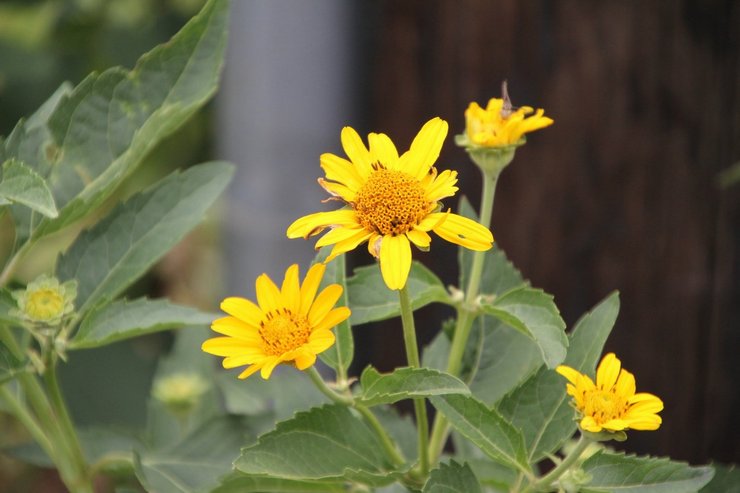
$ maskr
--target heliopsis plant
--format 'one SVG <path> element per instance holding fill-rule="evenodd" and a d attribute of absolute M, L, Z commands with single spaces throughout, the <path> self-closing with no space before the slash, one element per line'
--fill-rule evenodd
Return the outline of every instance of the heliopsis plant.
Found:
<path fill-rule="evenodd" d="M 197 224 L 230 180 L 232 166 L 218 162 L 201 164 L 167 176 L 110 209 L 98 207 L 115 201 L 114 190 L 152 150 L 214 94 L 225 53 L 229 0 L 207 0 L 202 10 L 170 41 L 142 57 L 133 70 L 116 69 L 92 75 L 76 88 L 66 84 L 0 143 L 0 209 L 15 235 L 0 275 L 0 410 L 12 417 L 13 433 L 2 432 L 2 451 L 40 467 L 54 467 L 70 492 L 150 491 L 160 493 L 357 492 L 378 493 L 711 492 L 712 467 L 693 467 L 666 459 L 614 452 L 602 442 L 627 439 L 626 430 L 655 430 L 661 425 L 662 400 L 636 389 L 635 379 L 613 354 L 600 355 L 618 314 L 619 296 L 611 293 L 568 331 L 552 296 L 532 286 L 493 242 L 491 219 L 495 187 L 527 135 L 554 122 L 540 110 L 512 105 L 506 89 L 483 109 L 473 102 L 465 113 L 466 125 L 458 139 L 482 173 L 480 209 L 475 212 L 457 186 L 457 173 L 438 160 L 447 140 L 448 124 L 438 116 L 424 123 L 407 151 L 401 153 L 385 133 L 369 133 L 366 143 L 350 126 L 340 131 L 345 157 L 324 153 L 317 160 L 325 175 L 318 181 L 338 206 L 335 211 L 307 213 L 286 227 L 289 238 L 319 236 L 315 260 L 305 272 L 290 262 L 279 285 L 264 273 L 256 278 L 254 302 L 233 292 L 220 303 L 225 316 L 162 299 L 132 296 L 131 286 Z M 403 344 L 407 363 L 381 372 L 373 364 L 373 353 L 363 346 L 364 369 L 355 361 L 355 334 L 380 319 L 399 328 L 386 346 Z M 114 373 L 116 343 L 168 329 L 181 329 L 151 375 L 130 391 L 142 368 L 143 346 Z M 447 286 L 411 253 L 430 249 L 432 233 L 459 246 L 460 286 Z M 80 406 L 87 413 L 104 404 L 140 417 L 131 431 L 102 422 L 90 430 L 78 420 Z M 446 305 L 452 319 L 427 322 L 437 333 L 423 349 L 416 339 L 415 311 L 433 302 Z M 71 394 L 59 383 L 59 369 L 82 360 L 83 350 L 101 366 L 84 374 L 83 393 Z M 72 244 L 61 246 L 54 266 L 46 266 L 34 256 L 36 244 L 55 245 L 53 234 L 85 218 L 85 230 L 67 230 Z M 346 254 L 364 244 L 378 263 L 347 270 Z M 35 280 L 23 277 L 25 263 L 45 272 Z M 104 377 L 106 397 L 90 381 Z M 413 415 L 406 415 L 401 401 L 411 401 Z"/>

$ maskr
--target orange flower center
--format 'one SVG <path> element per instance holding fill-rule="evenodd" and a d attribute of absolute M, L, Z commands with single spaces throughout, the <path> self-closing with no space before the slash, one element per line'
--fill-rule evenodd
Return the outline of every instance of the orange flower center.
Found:
<path fill-rule="evenodd" d="M 628 401 L 626 397 L 621 395 L 616 394 L 613 390 L 597 390 L 584 393 L 584 409 L 582 410 L 584 415 L 593 417 L 596 422 L 601 425 L 613 419 L 621 419 L 625 414 L 628 408 Z"/>
<path fill-rule="evenodd" d="M 64 310 L 64 300 L 57 290 L 51 289 L 40 289 L 31 293 L 27 301 L 25 308 L 27 315 L 36 320 L 50 320 L 62 315 Z"/>
<path fill-rule="evenodd" d="M 260 322 L 259 333 L 263 341 L 263 350 L 266 355 L 279 356 L 296 349 L 308 342 L 309 336 L 311 332 L 307 318 L 299 315 L 293 314 L 290 310 L 284 309 L 279 309 L 274 312 L 268 312 L 264 321 Z"/>
<path fill-rule="evenodd" d="M 420 182 L 404 172 L 384 169 L 381 165 L 377 165 L 377 170 L 370 175 L 367 181 L 358 192 L 353 206 L 355 210 L 359 221 L 366 229 L 374 231 L 382 235 L 396 235 L 403 234 L 412 229 L 428 214 L 431 205 L 425 196 L 425 191 Z"/>

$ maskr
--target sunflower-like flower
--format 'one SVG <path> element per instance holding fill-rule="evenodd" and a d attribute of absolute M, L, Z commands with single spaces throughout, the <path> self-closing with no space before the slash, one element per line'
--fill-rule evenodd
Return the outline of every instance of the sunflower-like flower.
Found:
<path fill-rule="evenodd" d="M 490 231 L 475 221 L 441 210 L 440 200 L 456 194 L 457 171 L 445 170 L 439 173 L 433 165 L 438 156 L 448 130 L 447 122 L 435 117 L 425 124 L 413 141 L 409 150 L 400 156 L 395 146 L 387 135 L 380 133 L 368 134 L 369 149 L 354 129 L 346 126 L 341 133 L 341 142 L 349 161 L 328 152 L 320 156 L 320 162 L 327 179 L 320 178 L 319 183 L 332 197 L 345 203 L 346 207 L 335 211 L 314 213 L 297 219 L 287 230 L 288 238 L 309 237 L 330 229 L 316 244 L 316 248 L 334 244 L 327 262 L 367 241 L 370 254 L 379 259 L 383 279 L 390 289 L 399 290 L 405 286 L 411 266 L 411 242 L 424 251 L 428 250 L 431 240 L 428 232 L 433 231 L 442 238 L 470 249 L 482 251 L 492 248 L 493 237 Z"/>
<path fill-rule="evenodd" d="M 466 123 L 466 131 L 464 136 L 457 141 L 461 145 L 488 147 L 496 147 L 521 145 L 524 134 L 549 126 L 553 123 L 552 119 L 544 116 L 544 110 L 539 108 L 535 111 L 532 107 L 524 106 L 514 109 L 508 99 L 508 94 L 503 98 L 491 98 L 484 110 L 475 102 L 471 102 L 465 113 Z"/>
<path fill-rule="evenodd" d="M 316 295 L 326 268 L 323 264 L 316 264 L 310 268 L 303 282 L 299 284 L 299 267 L 295 264 L 287 268 L 281 289 L 264 273 L 256 279 L 257 304 L 243 298 L 235 297 L 226 298 L 221 304 L 221 309 L 230 315 L 213 321 L 211 328 L 224 336 L 210 339 L 203 343 L 202 350 L 213 355 L 224 357 L 223 368 L 233 368 L 249 365 L 237 378 L 243 379 L 260 370 L 263 378 L 268 379 L 276 366 L 281 363 L 291 363 L 300 370 L 305 370 L 314 364 L 317 355 L 333 345 L 336 338 L 330 329 L 348 318 L 351 311 L 346 307 L 333 308 L 344 290 L 339 284 L 331 284 Z"/>
<path fill-rule="evenodd" d="M 612 352 L 604 356 L 597 369 L 595 385 L 590 377 L 564 365 L 557 367 L 556 371 L 568 379 L 567 394 L 573 397 L 573 403 L 580 415 L 580 428 L 586 431 L 597 433 L 602 431 L 617 432 L 629 429 L 642 430 L 657 430 L 663 421 L 657 413 L 663 409 L 663 401 L 650 393 L 636 393 L 635 377 L 621 366 L 621 362 Z"/>

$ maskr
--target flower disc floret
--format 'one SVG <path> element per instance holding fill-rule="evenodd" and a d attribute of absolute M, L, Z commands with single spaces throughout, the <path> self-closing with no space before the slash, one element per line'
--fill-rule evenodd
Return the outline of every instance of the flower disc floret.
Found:
<path fill-rule="evenodd" d="M 318 182 L 332 197 L 345 203 L 345 208 L 329 212 L 319 212 L 299 218 L 290 225 L 286 233 L 289 238 L 307 238 L 329 230 L 316 244 L 317 248 L 333 245 L 328 261 L 367 242 L 369 253 L 378 259 L 384 281 L 390 289 L 399 290 L 405 286 L 411 266 L 411 243 L 426 251 L 431 243 L 430 230 L 444 239 L 473 250 L 484 251 L 492 248 L 493 236 L 488 229 L 476 222 L 458 215 L 441 211 L 441 200 L 457 193 L 457 172 L 448 170 L 438 173 L 434 166 L 448 131 L 448 124 L 439 118 L 433 118 L 424 125 L 413 141 L 409 150 L 400 156 L 395 146 L 387 135 L 370 133 L 367 148 L 355 130 L 346 126 L 341 133 L 342 145 L 349 160 L 328 153 L 321 156 L 321 165 L 327 175 Z"/>
<path fill-rule="evenodd" d="M 335 336 L 330 330 L 351 315 L 348 307 L 334 307 L 344 290 L 339 284 L 331 284 L 316 295 L 325 270 L 324 264 L 316 264 L 310 268 L 303 282 L 299 283 L 299 267 L 294 264 L 287 269 L 282 285 L 279 289 L 265 273 L 256 279 L 257 304 L 244 298 L 234 297 L 226 298 L 220 306 L 228 315 L 213 322 L 210 328 L 223 336 L 209 339 L 202 344 L 203 351 L 224 358 L 222 363 L 224 368 L 248 367 L 238 376 L 243 379 L 258 371 L 267 380 L 278 363 L 291 364 L 300 370 L 305 370 L 314 364 L 317 356 L 335 343 Z"/>
<path fill-rule="evenodd" d="M 657 430 L 662 421 L 658 414 L 663 408 L 663 402 L 657 397 L 648 393 L 636 393 L 635 377 L 621 366 L 621 362 L 612 352 L 604 356 L 597 369 L 596 383 L 589 377 L 568 366 L 561 365 L 555 370 L 570 381 L 566 387 L 568 395 L 573 396 L 573 404 L 580 416 L 580 427 L 585 431 L 597 433 L 602 431 L 617 432 L 629 429 L 644 430 Z"/>

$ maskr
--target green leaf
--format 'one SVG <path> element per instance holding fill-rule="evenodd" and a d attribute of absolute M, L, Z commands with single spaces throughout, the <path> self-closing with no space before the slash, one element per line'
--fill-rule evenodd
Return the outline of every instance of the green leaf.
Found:
<path fill-rule="evenodd" d="M 521 274 L 507 258 L 504 252 L 499 247 L 498 243 L 494 243 L 494 247 L 485 252 L 484 263 L 479 292 L 488 295 L 494 294 L 499 295 L 507 292 L 513 289 L 529 285 L 528 281 L 524 280 Z M 460 289 L 467 289 L 472 260 L 476 252 L 460 247 L 458 257 L 460 269 Z M 478 217 L 467 199 L 463 197 L 460 202 L 459 214 L 477 221 Z"/>
<path fill-rule="evenodd" d="M 80 235 L 67 251 L 57 261 L 56 276 L 61 280 L 78 279 L 78 296 L 76 302 L 78 312 L 84 313 L 101 300 L 114 298 L 145 272 L 193 228 L 199 223 L 205 212 L 225 187 L 233 173 L 233 167 L 225 163 L 215 162 L 192 167 L 181 173 L 176 172 L 166 177 L 148 190 L 135 195 L 115 208 L 107 217 Z"/>
<path fill-rule="evenodd" d="M 239 455 L 239 448 L 246 438 L 247 433 L 241 419 L 230 417 L 222 417 L 210 421 L 180 442 L 159 450 L 136 451 L 134 458 L 134 464 L 137 477 L 147 491 L 192 493 L 199 492 L 210 492 L 220 483 L 220 479 L 230 472 L 232 461 Z"/>
<path fill-rule="evenodd" d="M 503 398 L 497 407 L 523 433 L 527 447 L 529 459 L 534 462 L 557 450 L 575 431 L 574 411 L 569 403 L 570 399 L 565 392 L 566 381 L 554 371 L 543 368 L 529 379 L 521 386 Z M 605 342 L 614 325 L 619 309 L 619 296 L 614 292 L 578 321 L 570 338 L 570 343 L 564 364 L 584 373 L 592 373 L 599 359 Z"/>
<path fill-rule="evenodd" d="M 355 325 L 392 318 L 400 315 L 400 307 L 397 292 L 388 289 L 382 278 L 380 270 L 376 264 L 355 269 L 354 275 L 347 280 L 350 305 L 352 309 L 351 324 Z M 434 302 L 449 303 L 449 296 L 443 284 L 435 274 L 417 261 L 413 261 L 407 284 L 412 307 L 415 310 Z"/>
<path fill-rule="evenodd" d="M 468 464 L 461 465 L 451 460 L 449 464 L 442 463 L 438 469 L 431 471 L 429 478 L 423 488 L 422 493 L 481 493 L 480 485 L 476 477 Z"/>
<path fill-rule="evenodd" d="M 580 490 L 584 493 L 601 493 L 608 492 L 631 493 L 692 493 L 697 491 L 710 481 L 714 473 L 712 467 L 691 467 L 685 463 L 671 461 L 665 458 L 639 457 L 631 455 L 602 453 L 594 455 L 584 462 L 582 467 L 584 471 L 592 476 L 591 482 Z"/>
<path fill-rule="evenodd" d="M 562 363 L 565 357 L 568 340 L 564 332 L 565 323 L 560 316 L 559 311 L 553 301 L 553 297 L 541 290 L 527 287 L 521 287 L 508 292 L 489 301 L 482 301 L 481 308 L 485 314 L 495 317 L 529 337 L 537 343 L 544 361 L 549 368 L 553 368 Z"/>
<path fill-rule="evenodd" d="M 131 301 L 121 300 L 94 308 L 82 322 L 79 330 L 69 345 L 69 349 L 78 349 L 103 346 L 118 341 L 154 332 L 190 325 L 206 325 L 213 321 L 216 315 L 201 312 L 194 308 L 174 304 L 165 299 L 151 300 L 143 298 Z"/>
<path fill-rule="evenodd" d="M 740 493 L 740 470 L 735 464 L 727 465 L 715 463 L 710 466 L 714 469 L 715 473 L 711 481 L 700 490 L 700 493 Z"/>
<path fill-rule="evenodd" d="M 17 358 L 9 348 L 2 342 L 0 342 L 0 385 L 4 384 L 18 375 L 25 372 L 29 361 Z M 0 330 L 9 330 L 6 328 L 0 328 Z"/>
<path fill-rule="evenodd" d="M 278 478 L 273 478 L 242 475 L 237 473 L 223 482 L 222 485 L 213 490 L 213 493 L 347 493 L 346 483 L 342 482 L 310 481 L 290 480 Z"/>
<path fill-rule="evenodd" d="M 369 366 L 363 372 L 361 378 L 362 393 L 358 396 L 363 405 L 370 406 L 393 403 L 405 399 L 452 394 L 462 394 L 469 395 L 470 391 L 466 385 L 456 377 L 440 371 L 426 368 L 399 368 L 388 374 L 380 374 L 373 367 Z"/>
<path fill-rule="evenodd" d="M 233 465 L 243 473 L 294 480 L 319 480 L 342 479 L 376 485 L 392 483 L 399 472 L 385 452 L 377 436 L 365 422 L 346 407 L 338 405 L 327 405 L 296 414 L 294 418 L 277 424 L 276 429 L 260 437 L 258 444 L 242 449 L 241 457 Z"/>
<path fill-rule="evenodd" d="M 320 358 L 337 372 L 345 375 L 352 362 L 354 354 L 354 341 L 350 321 L 346 320 L 333 328 L 336 339 L 335 344 L 320 354 Z M 328 264 L 320 288 L 322 289 L 330 284 L 338 284 L 343 287 L 343 293 L 335 307 L 347 306 L 349 297 L 346 279 L 346 270 L 345 255 L 341 255 Z M 324 247 L 319 252 L 314 262 L 324 262 L 330 251 L 330 247 Z"/>
<path fill-rule="evenodd" d="M 8 289 L 0 287 L 0 323 L 16 325 L 20 323 L 16 316 L 12 315 L 10 311 L 18 309 L 17 302 Z"/>
<path fill-rule="evenodd" d="M 4 203 L 18 203 L 30 208 L 48 217 L 55 218 L 58 214 L 52 194 L 43 178 L 37 172 L 15 159 L 11 159 L 2 164 L 2 180 L 0 184 L 0 206 Z"/>
<path fill-rule="evenodd" d="M 14 157 L 32 168 L 45 179 L 61 212 L 57 218 L 41 220 L 17 207 L 11 209 L 18 228 L 19 243 L 56 231 L 82 217 L 101 204 L 124 178 L 131 173 L 147 154 L 161 141 L 179 127 L 211 98 L 217 88 L 227 40 L 229 1 L 225 0 L 210 0 L 197 15 L 167 43 L 157 47 L 142 57 L 132 71 L 115 68 L 89 76 L 72 91 L 65 85 L 33 116 L 17 125 L 0 150 L 0 161 Z"/>
<path fill-rule="evenodd" d="M 457 395 L 449 395 L 429 398 L 437 410 L 442 413 L 454 429 L 471 441 L 493 460 L 513 467 L 521 471 L 529 471 L 530 467 L 527 461 L 523 438 L 520 432 L 495 409 L 491 409 L 481 402 L 471 396 Z"/>

